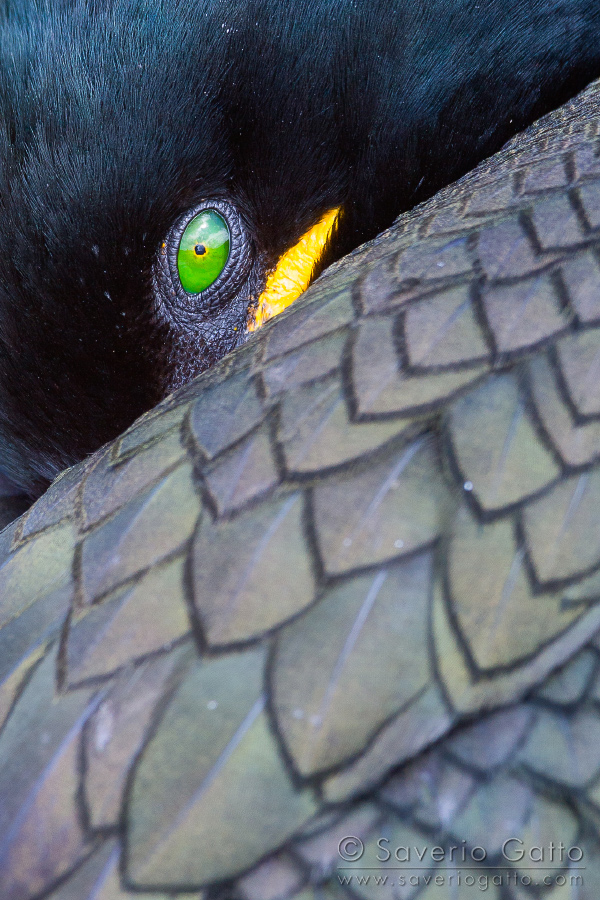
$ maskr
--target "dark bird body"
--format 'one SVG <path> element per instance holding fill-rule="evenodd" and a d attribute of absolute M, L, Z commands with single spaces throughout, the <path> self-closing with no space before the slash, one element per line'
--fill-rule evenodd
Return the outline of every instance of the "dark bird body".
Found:
<path fill-rule="evenodd" d="M 600 885 L 600 80 L 326 272 L 287 312 L 57 480 L 26 513 L 0 532 L 0 898 L 9 900 L 468 900 L 476 888 L 493 900 L 599 900 Z M 325 210 L 344 209 L 321 266 L 504 140 L 506 134 L 574 88 L 593 71 L 593 8 L 547 5 L 528 32 L 538 6 L 512 5 L 503 22 L 492 5 L 473 5 L 462 37 L 458 21 L 417 15 L 389 33 L 390 10 L 344 6 L 315 9 L 285 9 L 268 40 L 269 15 L 185 13 L 124 15 L 124 6 L 70 11 L 61 27 L 46 9 L 38 27 L 7 23 L 0 74 L 7 158 L 0 193 L 3 369 L 4 467 L 33 493 L 60 466 L 118 429 L 141 408 L 237 343 L 270 267 Z M 215 45 L 197 37 L 205 26 Z"/>
<path fill-rule="evenodd" d="M 325 0 L 287 4 L 234 0 L 200 3 L 112 0 L 105 2 L 8 4 L 1 20 L 0 45 L 0 468 L 21 489 L 34 495 L 60 471 L 111 438 L 173 388 L 216 361 L 245 337 L 248 313 L 277 259 L 329 208 L 342 207 L 338 226 L 318 268 L 381 231 L 397 216 L 468 170 L 536 117 L 559 104 L 600 73 L 600 3 L 596 0 L 433 0 L 413 2 Z M 159 249 L 176 222 L 200 201 L 228 201 L 243 222 L 248 260 L 243 275 L 219 302 L 166 308 L 154 271 Z"/>

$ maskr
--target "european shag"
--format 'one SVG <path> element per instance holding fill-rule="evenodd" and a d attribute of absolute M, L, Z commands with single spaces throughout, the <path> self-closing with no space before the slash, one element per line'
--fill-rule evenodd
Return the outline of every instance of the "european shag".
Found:
<path fill-rule="evenodd" d="M 20 489 L 34 496 L 59 472 L 123 430 L 135 417 L 246 339 L 249 331 L 290 299 L 331 261 L 381 231 L 398 215 L 467 171 L 535 118 L 564 101 L 600 73 L 600 3 L 596 0 L 298 0 L 293 6 L 270 0 L 206 0 L 198 5 L 174 0 L 81 0 L 17 2 L 4 5 L 0 35 L 0 469 Z"/>

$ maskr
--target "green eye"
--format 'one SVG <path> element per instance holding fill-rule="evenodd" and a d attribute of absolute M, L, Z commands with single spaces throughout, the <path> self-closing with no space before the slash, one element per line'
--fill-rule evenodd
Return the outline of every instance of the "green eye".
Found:
<path fill-rule="evenodd" d="M 214 283 L 223 270 L 228 260 L 230 248 L 230 233 L 225 219 L 214 210 L 208 209 L 202 211 L 189 222 L 182 235 L 177 255 L 178 272 L 182 287 L 187 293 L 200 293 Z"/>

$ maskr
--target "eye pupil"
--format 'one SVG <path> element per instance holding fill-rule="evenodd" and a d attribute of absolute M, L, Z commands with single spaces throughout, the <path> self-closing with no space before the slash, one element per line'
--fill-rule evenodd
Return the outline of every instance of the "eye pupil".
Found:
<path fill-rule="evenodd" d="M 204 209 L 189 221 L 182 233 L 177 254 L 177 268 L 182 288 L 188 293 L 200 293 L 212 285 L 219 277 L 225 268 L 229 257 L 230 247 L 230 231 L 225 218 L 213 209 Z"/>

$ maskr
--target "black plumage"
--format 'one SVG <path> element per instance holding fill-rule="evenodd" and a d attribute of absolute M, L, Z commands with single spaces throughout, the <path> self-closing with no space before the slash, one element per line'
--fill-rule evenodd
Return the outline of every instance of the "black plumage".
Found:
<path fill-rule="evenodd" d="M 297 0 L 292 6 L 273 0 L 209 0 L 193 4 L 179 0 L 97 0 L 8 2 L 0 20 L 0 468 L 18 487 L 34 495 L 61 470 L 111 438 L 176 385 L 208 366 L 243 339 L 248 310 L 277 259 L 327 210 L 341 205 L 342 215 L 320 267 L 391 224 L 395 216 L 462 174 L 535 118 L 564 101 L 600 73 L 600 2 L 596 0 Z M 229 202 L 244 225 L 249 263 L 234 293 L 214 307 L 195 304 L 176 317 L 164 309 L 156 266 L 158 252 L 177 220 L 205 200 Z"/>

